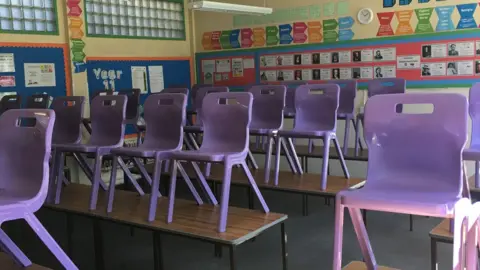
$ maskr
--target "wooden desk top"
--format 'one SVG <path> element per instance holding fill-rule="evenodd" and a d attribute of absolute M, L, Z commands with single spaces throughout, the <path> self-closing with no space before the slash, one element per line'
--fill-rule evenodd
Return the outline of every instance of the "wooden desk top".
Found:
<path fill-rule="evenodd" d="M 152 222 L 147 221 L 150 195 L 140 196 L 134 192 L 116 190 L 113 210 L 111 214 L 106 214 L 107 192 L 99 191 L 97 210 L 89 211 L 88 206 L 90 194 L 90 186 L 75 184 L 69 184 L 62 192 L 62 196 L 60 205 L 46 204 L 45 206 L 51 209 L 79 214 L 149 229 L 206 240 L 218 243 L 237 245 L 249 240 L 271 227 L 286 220 L 288 215 L 273 213 L 265 214 L 259 211 L 233 207 L 229 207 L 227 230 L 223 233 L 217 233 L 217 224 L 219 213 L 219 207 L 215 207 L 209 204 L 199 206 L 192 201 L 177 199 L 175 203 L 175 210 L 172 224 L 166 224 L 166 219 L 168 200 L 165 196 L 158 200 L 156 220 Z"/>
<path fill-rule="evenodd" d="M 20 267 L 14 263 L 14 261 L 6 254 L 2 252 L 0 252 L 0 269 L 5 270 L 50 270 L 50 269 L 45 267 L 34 264 L 32 264 L 32 266 L 26 268 Z"/>
<path fill-rule="evenodd" d="M 450 219 L 444 219 L 441 223 L 434 228 L 429 232 L 430 237 L 440 240 L 447 241 L 453 241 L 453 235 L 450 231 Z"/>
<path fill-rule="evenodd" d="M 362 262 L 354 261 L 352 262 L 343 268 L 343 270 L 368 270 L 366 264 Z M 380 266 L 376 269 L 379 270 L 400 270 L 398 269 L 392 268 L 381 266 Z"/>
<path fill-rule="evenodd" d="M 299 157 L 319 158 L 323 158 L 323 146 L 318 146 L 314 147 L 312 153 L 308 152 L 308 145 L 295 145 L 295 149 Z M 368 150 L 362 150 L 364 151 L 359 150 L 358 156 L 355 156 L 355 148 L 348 148 L 347 153 L 344 157 L 345 160 L 362 161 L 368 161 Z M 253 154 L 265 154 L 265 150 L 257 148 L 255 143 L 251 143 L 249 148 Z M 335 148 L 331 146 L 330 151 L 330 155 L 329 155 L 331 159 L 338 159 L 338 155 Z M 271 153 L 275 153 L 275 149 L 273 149 Z M 284 153 L 282 150 L 282 156 Z"/>

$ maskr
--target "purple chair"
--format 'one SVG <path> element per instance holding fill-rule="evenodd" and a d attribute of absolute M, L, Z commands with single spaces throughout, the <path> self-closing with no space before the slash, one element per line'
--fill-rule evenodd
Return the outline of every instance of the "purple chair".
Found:
<path fill-rule="evenodd" d="M 41 94 L 34 94 L 28 97 L 27 98 L 26 104 L 26 108 L 31 109 L 48 109 L 50 104 L 50 96 L 47 94 L 39 93 Z"/>
<path fill-rule="evenodd" d="M 286 87 L 282 85 L 258 85 L 250 88 L 249 91 L 253 95 L 252 114 L 252 119 L 250 125 L 250 135 L 261 136 L 267 137 L 267 150 L 265 156 L 265 182 L 268 183 L 269 179 L 273 140 L 275 139 L 277 143 L 282 143 L 286 151 L 285 143 L 279 141 L 276 138 L 276 134 L 283 126 L 284 111 L 285 103 Z M 287 156 L 290 164 L 292 164 L 290 156 Z"/>
<path fill-rule="evenodd" d="M 471 208 L 468 218 L 467 238 L 466 253 L 466 270 L 478 270 L 478 254 L 479 246 L 480 224 L 480 202 L 476 202 Z M 460 251 L 459 257 L 462 258 L 462 254 Z"/>
<path fill-rule="evenodd" d="M 156 93 L 155 94 L 175 93 L 179 93 L 184 94 L 188 96 L 189 92 L 188 88 L 166 88 L 161 91 L 162 92 Z"/>
<path fill-rule="evenodd" d="M 297 81 L 293 82 L 284 82 L 281 84 L 287 86 L 286 98 L 285 102 L 284 117 L 287 118 L 294 118 L 295 114 L 295 91 L 297 87 L 302 85 L 306 85 L 309 83 L 306 81 Z"/>
<path fill-rule="evenodd" d="M 192 104 L 191 109 L 192 111 L 196 111 L 197 109 L 197 93 L 198 93 L 200 89 L 207 87 L 214 87 L 214 85 L 212 84 L 194 84 L 191 89 L 190 96 Z"/>
<path fill-rule="evenodd" d="M 376 79 L 368 81 L 368 94 L 367 92 L 368 98 L 373 96 L 387 94 L 400 94 L 405 93 L 406 89 L 406 80 L 402 78 L 384 78 L 382 79 Z M 360 126 L 360 121 L 364 126 L 364 114 L 360 112 L 357 116 L 356 122 L 355 145 L 355 155 L 358 155 L 359 145 L 360 140 L 359 136 Z M 398 107 L 397 110 L 401 111 L 401 107 Z"/>
<path fill-rule="evenodd" d="M 181 151 L 172 154 L 173 165 L 171 177 L 171 183 L 169 199 L 170 200 L 167 221 L 168 223 L 172 222 L 174 206 L 175 195 L 177 163 L 180 161 L 220 163 L 224 164 L 224 177 L 222 185 L 222 194 L 218 227 L 218 232 L 225 232 L 227 223 L 228 209 L 232 167 L 237 164 L 242 166 L 251 186 L 256 194 L 265 212 L 269 212 L 269 208 L 265 202 L 246 163 L 246 159 L 248 154 L 249 138 L 249 127 L 251 120 L 253 97 L 251 93 L 245 92 L 237 92 L 233 93 L 223 92 L 218 93 L 211 93 L 205 97 L 203 103 L 202 120 L 204 124 L 204 140 L 199 150 L 189 151 Z M 199 170 L 195 169 L 197 175 L 201 180 L 203 176 Z"/>
<path fill-rule="evenodd" d="M 454 236 L 453 269 L 463 269 L 463 261 L 458 257 L 459 251 L 464 244 L 462 238 L 462 231 L 465 227 L 470 205 L 468 185 L 464 185 L 462 153 L 467 140 L 467 101 L 464 96 L 456 94 L 391 94 L 374 96 L 368 99 L 365 109 L 365 122 L 364 131 L 369 151 L 368 155 L 368 172 L 365 186 L 361 189 L 340 191 L 336 197 L 336 211 L 334 257 L 334 270 L 341 270 L 344 209 L 348 208 L 361 250 L 368 269 L 376 269 L 377 265 L 361 214 L 360 209 L 446 218 L 454 218 Z M 433 113 L 405 114 L 396 111 L 398 104 L 432 104 L 434 108 Z"/>
<path fill-rule="evenodd" d="M 20 109 L 21 107 L 21 96 L 19 95 L 6 95 L 5 97 L 4 95 L 0 101 L 0 115 L 4 113 L 6 111 L 12 109 Z"/>
<path fill-rule="evenodd" d="M 480 169 L 480 83 L 476 83 L 471 87 L 469 94 L 469 114 L 471 118 L 472 122 L 472 126 L 470 147 L 464 151 L 463 156 L 464 160 L 471 160 L 475 161 L 475 188 L 480 188 L 480 177 L 479 173 Z"/>
<path fill-rule="evenodd" d="M 81 96 L 69 96 L 65 97 L 56 97 L 53 101 L 51 107 L 55 112 L 56 118 L 52 136 L 52 148 L 53 152 L 52 157 L 52 165 L 50 179 L 50 184 L 49 197 L 56 193 L 58 196 L 60 192 L 54 192 L 56 179 L 59 178 L 59 182 L 57 184 L 57 188 L 61 187 L 61 183 L 67 183 L 66 179 L 64 176 L 64 161 L 65 157 L 63 152 L 57 153 L 56 148 L 56 144 L 79 144 L 82 138 L 82 131 L 81 129 L 85 98 Z M 74 157 L 78 160 L 78 156 L 75 153 Z M 58 176 L 56 172 L 60 172 Z"/>
<path fill-rule="evenodd" d="M 65 269 L 78 269 L 52 237 L 37 218 L 35 214 L 43 205 L 47 197 L 49 184 L 49 162 L 53 129 L 55 120 L 55 112 L 47 109 L 28 109 L 20 110 L 14 109 L 6 112 L 0 117 L 0 129 L 4 132 L 0 132 L 0 148 L 2 160 L 0 167 L 3 176 L 0 180 L 1 191 L 0 198 L 0 224 L 9 221 L 20 219 L 24 219 L 41 240 L 56 257 Z M 31 266 L 32 262 L 8 236 L 4 231 L 0 229 L 0 248 L 14 259 L 19 266 L 26 267 Z"/>
<path fill-rule="evenodd" d="M 92 133 L 88 143 L 72 144 L 56 144 L 56 151 L 64 153 L 67 152 L 78 153 L 80 160 L 79 165 L 85 173 L 92 183 L 92 189 L 89 207 L 90 210 L 95 210 L 97 202 L 99 185 L 106 191 L 106 187 L 101 177 L 101 166 L 103 157 L 110 154 L 112 149 L 119 148 L 123 146 L 125 130 L 125 118 L 127 98 L 125 95 L 112 95 L 110 96 L 96 96 L 91 103 L 91 114 Z M 93 169 L 91 169 L 85 159 L 81 154 L 94 154 L 95 159 Z M 58 198 L 55 203 L 59 203 L 61 187 L 57 191 L 56 198 Z M 62 173 L 59 170 L 58 174 Z"/>
<path fill-rule="evenodd" d="M 279 138 L 286 138 L 288 143 L 288 147 L 294 160 L 297 172 L 302 175 L 303 173 L 291 138 L 323 139 L 324 143 L 322 175 L 321 178 L 321 189 L 326 191 L 327 185 L 327 171 L 329 158 L 330 140 L 333 140 L 346 178 L 349 178 L 349 173 L 339 144 L 336 135 L 337 112 L 339 104 L 339 99 L 340 87 L 336 84 L 312 84 L 308 85 L 299 86 L 296 91 L 295 104 L 296 108 L 295 123 L 293 130 L 282 130 L 278 132 Z M 278 185 L 278 179 L 280 159 L 280 145 L 277 143 L 276 155 L 275 178 L 275 185 Z"/>

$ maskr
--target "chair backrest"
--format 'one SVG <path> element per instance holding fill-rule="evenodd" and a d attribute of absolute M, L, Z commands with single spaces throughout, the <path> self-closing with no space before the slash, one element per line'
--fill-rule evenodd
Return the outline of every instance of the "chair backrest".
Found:
<path fill-rule="evenodd" d="M 0 181 L 0 188 L 2 191 L 2 196 L 8 198 L 10 194 L 18 198 L 23 198 L 29 202 L 23 204 L 29 207 L 31 211 L 37 211 L 45 201 L 48 192 L 49 172 L 49 160 L 50 156 L 52 135 L 55 119 L 55 111 L 46 109 L 13 109 L 6 112 L 0 116 L 0 127 L 1 131 L 0 136 L 0 168 L 1 172 Z M 28 125 L 23 124 L 27 121 Z"/>
<path fill-rule="evenodd" d="M 295 118 L 295 129 L 299 129 L 309 131 L 336 131 L 337 112 L 339 105 L 340 86 L 336 84 L 310 84 L 308 85 L 303 85 L 298 87 L 296 91 L 295 102 L 296 111 Z"/>
<path fill-rule="evenodd" d="M 154 93 L 156 94 L 175 93 L 179 93 L 184 94 L 188 96 L 189 90 L 188 88 L 165 88 L 165 89 L 158 93 Z"/>
<path fill-rule="evenodd" d="M 186 113 L 187 95 L 182 93 L 158 93 L 160 94 L 150 95 L 146 100 L 144 106 L 144 117 L 146 124 L 146 129 L 145 140 L 141 147 L 157 149 L 175 149 L 180 150 L 183 144 L 183 128 L 186 117 Z"/>
<path fill-rule="evenodd" d="M 368 165 L 367 186 L 387 187 L 418 192 L 425 191 L 454 192 L 460 197 L 463 191 L 462 176 L 462 153 L 467 140 L 467 98 L 459 94 L 440 93 L 436 94 L 402 94 L 380 95 L 368 99 L 365 109 L 365 123 L 364 132 L 369 151 L 368 156 Z M 395 112 L 398 104 L 410 104 L 424 107 L 433 106 L 433 112 L 415 114 Z"/>
<path fill-rule="evenodd" d="M 472 122 L 471 139 L 471 146 L 480 146 L 480 83 L 475 83 L 471 88 L 469 94 L 469 114 L 471 118 Z"/>
<path fill-rule="evenodd" d="M 338 84 L 340 87 L 340 98 L 338 112 L 340 114 L 353 114 L 355 109 L 355 101 L 357 90 L 357 81 L 355 80 L 331 80 L 327 83 Z"/>
<path fill-rule="evenodd" d="M 282 82 L 281 85 L 283 85 L 287 86 L 286 98 L 285 103 L 285 107 L 284 111 L 286 115 L 293 116 L 295 113 L 295 92 L 298 86 L 308 84 L 308 82 L 306 81 L 294 81 L 292 82 Z"/>
<path fill-rule="evenodd" d="M 118 95 L 124 95 L 127 97 L 126 118 L 127 124 L 136 124 L 140 115 L 140 108 L 139 110 L 140 102 L 140 89 L 121 89 L 117 91 Z"/>
<path fill-rule="evenodd" d="M 127 98 L 125 95 L 112 95 L 108 96 L 97 96 L 92 100 L 90 108 L 90 115 L 92 130 L 92 132 L 89 143 L 98 145 L 115 146 L 121 147 L 123 144 L 125 129 L 125 121 Z"/>
<path fill-rule="evenodd" d="M 211 84 L 194 84 L 191 89 L 190 93 L 190 97 L 192 104 L 191 110 L 192 109 L 194 112 L 196 109 L 196 99 L 198 91 L 202 88 L 207 87 L 212 87 L 215 85 Z"/>
<path fill-rule="evenodd" d="M 94 92 L 92 96 L 90 97 L 92 101 L 96 96 L 114 95 L 113 94 L 113 90 L 107 89 L 109 90 L 101 89 L 103 90 L 98 90 Z"/>
<path fill-rule="evenodd" d="M 21 96 L 19 95 L 6 95 L 2 97 L 0 101 L 0 115 L 2 114 L 6 111 L 12 109 L 20 109 L 21 107 Z"/>
<path fill-rule="evenodd" d="M 205 98 L 203 103 L 204 121 L 204 136 L 201 149 L 205 149 L 218 152 L 241 152 L 246 155 L 248 150 L 249 142 L 249 126 L 251 121 L 253 96 L 250 92 L 219 92 L 208 94 Z"/>
<path fill-rule="evenodd" d="M 196 125 L 200 125 L 199 126 L 203 125 L 203 109 L 204 99 L 208 94 L 212 93 L 225 92 L 229 92 L 229 88 L 225 86 L 219 86 L 215 87 L 214 86 L 210 87 L 203 87 L 199 89 L 198 89 L 195 100 L 195 106 L 197 115 L 196 116 Z"/>
<path fill-rule="evenodd" d="M 251 128 L 276 129 L 281 129 L 283 125 L 285 101 L 286 95 L 286 86 L 282 85 L 258 85 L 250 87 L 249 91 L 253 96 Z"/>
<path fill-rule="evenodd" d="M 406 87 L 406 80 L 402 78 L 380 78 L 382 79 L 377 79 L 371 80 L 367 82 L 368 88 L 368 97 L 371 97 L 376 95 L 387 94 L 396 94 L 405 93 Z"/>
<path fill-rule="evenodd" d="M 34 94 L 30 96 L 27 97 L 26 106 L 26 108 L 31 109 L 45 109 L 49 108 L 50 102 L 50 96 L 47 94 L 45 94 L 41 93 L 43 94 Z"/>
<path fill-rule="evenodd" d="M 52 140 L 54 144 L 69 144 L 80 143 L 82 136 L 82 129 L 81 131 L 83 113 L 84 107 L 85 97 L 81 96 L 68 96 L 66 97 L 57 97 L 53 100 L 51 108 L 55 111 L 56 117 L 53 134 L 53 138 Z"/>

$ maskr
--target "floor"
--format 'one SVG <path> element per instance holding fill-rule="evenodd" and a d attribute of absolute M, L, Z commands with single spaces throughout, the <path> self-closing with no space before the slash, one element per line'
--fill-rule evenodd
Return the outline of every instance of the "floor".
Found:
<path fill-rule="evenodd" d="M 288 233 L 289 269 L 298 270 L 316 269 L 321 270 L 331 269 L 333 241 L 334 217 L 334 207 L 325 205 L 325 199 L 316 197 L 309 197 L 310 215 L 303 218 L 301 206 L 302 198 L 299 194 L 290 194 L 272 191 L 263 193 L 272 210 L 290 215 L 285 227 Z M 407 270 L 413 269 L 424 270 L 430 268 L 430 241 L 428 232 L 439 223 L 439 219 L 420 217 L 415 217 L 414 231 L 410 233 L 408 215 L 368 212 L 368 229 L 377 260 L 380 264 Z M 153 269 L 152 232 L 139 229 L 131 230 L 126 226 L 102 222 L 104 236 L 105 258 L 106 270 Z M 228 251 L 224 249 L 223 258 L 215 258 L 213 244 L 172 236 L 163 236 L 162 241 L 165 270 L 212 270 L 229 269 Z M 238 270 L 260 270 L 281 269 L 280 227 L 278 226 L 257 237 L 256 241 L 243 244 L 238 249 Z M 61 269 L 55 259 L 22 220 L 7 223 L 2 226 L 14 240 L 34 262 L 55 269 Z M 94 261 L 92 223 L 88 218 L 75 216 L 74 221 L 74 250 L 73 259 L 80 269 L 95 270 Z M 65 215 L 49 210 L 40 210 L 38 216 L 57 241 L 64 247 L 66 246 Z M 344 265 L 353 260 L 361 260 L 361 255 L 352 226 L 347 218 L 346 222 L 343 255 Z M 451 269 L 451 245 L 439 244 L 440 269 Z M 238 187 L 232 190 L 231 205 L 247 207 L 246 191 Z"/>

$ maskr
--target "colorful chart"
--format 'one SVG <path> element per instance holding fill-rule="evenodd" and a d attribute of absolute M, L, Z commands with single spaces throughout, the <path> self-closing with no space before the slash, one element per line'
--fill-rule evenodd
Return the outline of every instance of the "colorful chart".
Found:
<path fill-rule="evenodd" d="M 85 35 L 82 29 L 83 23 L 82 10 L 80 6 L 81 0 L 68 0 L 67 3 L 69 27 L 70 45 L 72 63 L 74 67 L 74 72 L 77 73 L 84 72 L 86 69 L 85 56 L 84 50 L 86 43 L 82 40 Z"/>

